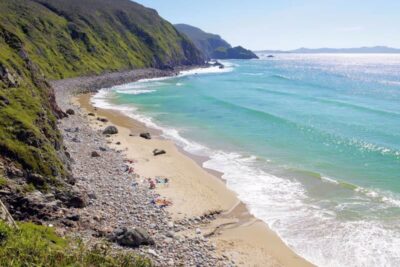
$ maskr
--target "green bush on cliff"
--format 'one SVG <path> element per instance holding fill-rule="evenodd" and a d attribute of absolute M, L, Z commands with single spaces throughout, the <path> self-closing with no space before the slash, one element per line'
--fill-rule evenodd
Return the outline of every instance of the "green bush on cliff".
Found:
<path fill-rule="evenodd" d="M 37 225 L 30 223 L 19 223 L 19 229 L 15 229 L 0 221 L 0 266 L 52 266 L 56 267 L 71 266 L 99 266 L 110 267 L 114 266 L 135 267 L 144 267 L 151 266 L 151 262 L 147 259 L 138 256 L 131 253 L 111 253 L 105 245 L 100 248 L 88 248 L 80 242 L 73 240 L 68 240 L 57 236 L 52 228 Z"/>

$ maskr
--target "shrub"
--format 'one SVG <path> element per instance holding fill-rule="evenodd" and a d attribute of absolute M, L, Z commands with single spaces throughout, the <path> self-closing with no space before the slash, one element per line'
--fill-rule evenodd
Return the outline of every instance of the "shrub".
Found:
<path fill-rule="evenodd" d="M 106 244 L 92 248 L 88 247 L 78 240 L 59 237 L 52 228 L 41 226 L 31 223 L 19 223 L 19 229 L 15 229 L 0 221 L 0 266 L 41 266 L 45 267 L 82 266 L 94 266 L 109 267 L 113 266 L 134 267 L 142 267 L 153 266 L 149 260 L 131 253 L 115 252 Z"/>

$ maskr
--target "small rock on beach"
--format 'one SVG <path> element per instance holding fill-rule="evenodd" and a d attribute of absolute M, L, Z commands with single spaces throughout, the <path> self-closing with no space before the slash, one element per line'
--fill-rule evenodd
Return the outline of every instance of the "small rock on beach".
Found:
<path fill-rule="evenodd" d="M 104 129 L 103 134 L 116 134 L 118 133 L 118 129 L 114 126 L 108 126 Z"/>

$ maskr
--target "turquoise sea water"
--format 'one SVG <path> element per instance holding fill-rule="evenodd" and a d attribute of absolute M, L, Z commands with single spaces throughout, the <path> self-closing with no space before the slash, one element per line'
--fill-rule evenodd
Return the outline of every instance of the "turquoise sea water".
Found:
<path fill-rule="evenodd" d="M 296 252 L 320 266 L 400 266 L 400 55 L 299 55 L 293 54 L 248 61 L 226 61 L 227 68 L 223 70 L 215 69 L 190 72 L 178 77 L 137 82 L 102 90 L 93 100 L 96 105 L 123 110 L 129 115 L 163 131 L 165 137 L 173 139 L 187 151 L 210 157 L 203 166 L 223 172 L 228 186 L 237 193 L 255 215 L 269 224 Z"/>

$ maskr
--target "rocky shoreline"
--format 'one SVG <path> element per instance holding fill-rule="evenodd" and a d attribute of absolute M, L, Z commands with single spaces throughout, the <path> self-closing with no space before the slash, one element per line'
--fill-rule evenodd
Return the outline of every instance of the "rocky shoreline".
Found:
<path fill-rule="evenodd" d="M 172 216 L 164 209 L 154 204 L 154 200 L 159 196 L 145 184 L 136 182 L 142 178 L 130 170 L 132 164 L 125 159 L 121 150 L 113 149 L 108 146 L 110 142 L 101 130 L 95 130 L 90 126 L 87 113 L 73 103 L 70 99 L 78 93 L 92 92 L 98 89 L 112 85 L 136 81 L 140 79 L 176 75 L 176 71 L 163 71 L 151 69 L 145 69 L 119 73 L 111 73 L 95 77 L 82 77 L 53 82 L 57 103 L 62 110 L 72 109 L 74 114 L 60 120 L 58 126 L 63 135 L 65 147 L 69 154 L 72 161 L 71 167 L 72 173 L 76 181 L 75 186 L 84 197 L 82 208 L 71 208 L 68 212 L 68 220 L 64 221 L 64 234 L 75 234 L 90 243 L 100 242 L 104 239 L 111 239 L 124 246 L 112 245 L 117 249 L 128 249 L 151 258 L 155 266 L 236 266 L 227 256 L 217 254 L 215 245 L 198 231 L 197 226 L 214 220 L 215 214 L 210 214 L 173 222 Z M 138 247 L 138 241 L 144 245 Z"/>

